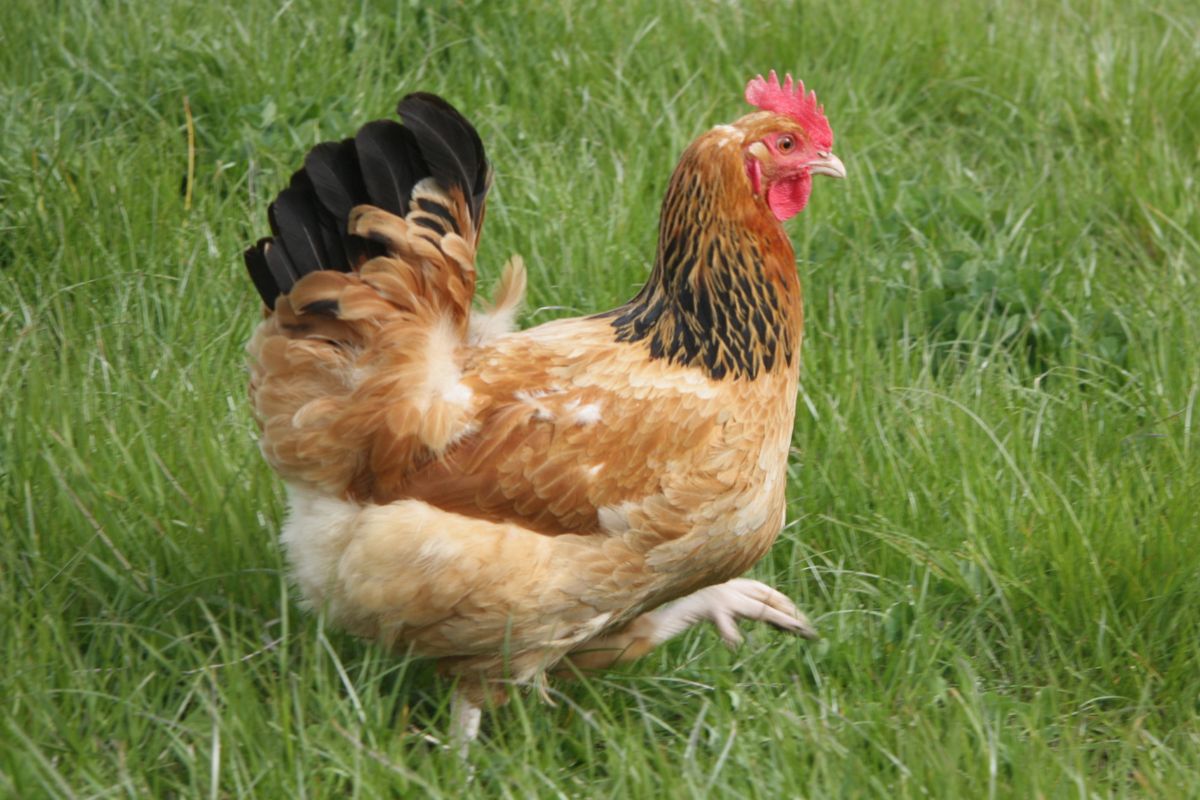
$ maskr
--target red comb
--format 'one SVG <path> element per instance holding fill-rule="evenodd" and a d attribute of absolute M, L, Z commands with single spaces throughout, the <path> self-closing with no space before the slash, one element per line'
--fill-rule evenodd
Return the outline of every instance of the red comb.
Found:
<path fill-rule="evenodd" d="M 794 81 L 790 74 L 786 74 L 784 84 L 780 84 L 776 72 L 772 69 L 767 80 L 760 74 L 747 83 L 744 96 L 748 103 L 762 110 L 787 115 L 803 126 L 819 149 L 827 150 L 832 147 L 833 138 L 832 131 L 814 92 L 805 93 L 803 81 Z"/>

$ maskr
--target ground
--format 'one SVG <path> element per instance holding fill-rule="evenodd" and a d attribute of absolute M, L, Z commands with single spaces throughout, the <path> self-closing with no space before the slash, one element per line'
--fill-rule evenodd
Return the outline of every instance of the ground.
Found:
<path fill-rule="evenodd" d="M 159 3 L 9 0 L 0 10 L 0 653 L 0 796 L 460 796 L 467 790 L 516 797 L 1183 797 L 1200 795 L 1200 356 L 1200 219 L 1195 181 L 1200 141 L 1200 7 L 1186 2 L 937 2 L 897 9 L 865 1 L 636 3 L 623 15 L 590 5 L 385 2 Z M 786 531 L 752 576 L 780 587 L 808 612 L 824 637 L 813 644 L 750 625 L 742 647 L 728 651 L 711 628 L 697 630 L 624 670 L 527 696 L 490 715 L 467 763 L 438 748 L 449 722 L 448 687 L 426 666 L 333 633 L 300 609 L 280 567 L 281 486 L 259 457 L 247 408 L 242 346 L 260 312 L 239 252 L 266 229 L 265 205 L 314 142 L 344 136 L 415 88 L 443 93 L 476 120 L 497 168 L 481 262 L 486 284 L 513 251 L 527 259 L 532 297 L 524 324 L 610 307 L 634 293 L 651 260 L 659 199 L 676 156 L 698 132 L 741 115 L 744 80 L 771 67 L 803 77 L 824 101 L 849 180 L 817 184 L 810 207 L 790 224 L 807 297 L 807 329 Z"/>

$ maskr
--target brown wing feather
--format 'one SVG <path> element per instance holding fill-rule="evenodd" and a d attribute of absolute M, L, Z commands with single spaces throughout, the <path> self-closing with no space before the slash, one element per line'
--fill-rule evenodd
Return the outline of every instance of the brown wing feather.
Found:
<path fill-rule="evenodd" d="M 546 534 L 597 532 L 608 524 L 603 512 L 673 492 L 683 501 L 705 497 L 719 475 L 703 462 L 719 449 L 724 436 L 718 393 L 729 391 L 694 373 L 647 360 L 639 347 L 613 342 L 609 327 L 594 320 L 573 320 L 553 326 L 548 334 L 536 330 L 512 336 L 478 352 L 468 361 L 466 381 L 476 394 L 475 428 L 439 458 L 401 481 L 382 482 L 373 499 L 381 503 L 408 496 L 463 515 L 513 521 Z M 683 527 L 671 525 L 666 507 L 657 528 L 666 536 L 683 534 Z M 684 474 L 692 476 L 680 487 L 675 479 Z"/>

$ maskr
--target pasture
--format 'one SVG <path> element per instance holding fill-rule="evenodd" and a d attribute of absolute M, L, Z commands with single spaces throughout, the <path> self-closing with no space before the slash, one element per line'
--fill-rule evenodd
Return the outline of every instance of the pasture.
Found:
<path fill-rule="evenodd" d="M 247 3 L 8 0 L 0 6 L 0 725 L 0 796 L 21 797 L 668 797 L 1197 797 L 1200 781 L 1200 7 L 1188 2 L 969 0 L 896 7 L 862 1 L 634 3 L 622 14 L 590 4 L 275 0 Z M 824 102 L 849 179 L 817 182 L 810 207 L 789 224 L 806 293 L 806 331 L 786 530 L 752 574 L 781 588 L 812 616 L 824 638 L 811 644 L 747 624 L 744 646 L 728 652 L 711 629 L 698 629 L 627 669 L 553 686 L 553 706 L 526 692 L 490 716 L 467 764 L 442 750 L 450 688 L 426 665 L 341 636 L 298 607 L 275 540 L 283 511 L 281 484 L 261 460 L 245 397 L 244 343 L 261 312 L 240 252 L 267 230 L 265 207 L 313 143 L 345 136 L 416 88 L 444 94 L 477 124 L 496 170 L 481 261 L 485 287 L 513 251 L 531 268 L 525 324 L 610 308 L 634 294 L 652 261 L 659 202 L 677 155 L 702 130 L 742 115 L 745 79 L 773 68 L 802 77 Z"/>

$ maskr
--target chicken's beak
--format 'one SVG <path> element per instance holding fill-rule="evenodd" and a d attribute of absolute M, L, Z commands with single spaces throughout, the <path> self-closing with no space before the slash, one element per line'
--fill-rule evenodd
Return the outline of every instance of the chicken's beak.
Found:
<path fill-rule="evenodd" d="M 806 163 L 811 175 L 824 175 L 835 178 L 844 179 L 846 176 L 846 171 L 844 165 L 840 159 L 831 152 L 818 153 L 818 158 Z"/>

